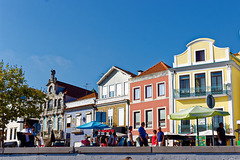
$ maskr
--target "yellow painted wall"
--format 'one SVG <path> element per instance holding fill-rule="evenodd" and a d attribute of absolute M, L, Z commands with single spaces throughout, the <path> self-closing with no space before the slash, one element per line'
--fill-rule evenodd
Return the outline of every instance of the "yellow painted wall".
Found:
<path fill-rule="evenodd" d="M 191 59 L 192 63 L 195 62 L 195 50 L 199 50 L 204 49 L 206 50 L 206 60 L 210 60 L 210 51 L 209 42 L 197 42 L 199 43 L 195 43 L 191 45 Z"/>
<path fill-rule="evenodd" d="M 114 127 L 121 127 L 119 126 L 118 125 L 118 114 L 119 116 L 118 109 L 120 108 L 124 108 L 124 116 L 125 114 L 124 121 L 124 126 L 120 126 L 122 127 L 126 126 L 126 103 L 122 103 L 124 104 L 119 104 L 106 106 L 102 107 L 98 107 L 98 111 L 100 112 L 101 111 L 106 112 L 106 123 L 103 124 L 107 124 L 108 116 L 108 111 L 109 109 L 113 109 L 113 123 Z"/>
<path fill-rule="evenodd" d="M 233 108 L 234 113 L 234 117 L 235 129 L 239 128 L 238 127 L 236 123 L 237 120 L 240 120 L 240 97 L 239 99 L 240 95 L 240 73 L 236 68 L 232 67 L 232 76 L 233 80 L 232 78 L 233 82 L 232 80 L 233 86 L 233 96 L 234 110 Z M 236 138 L 237 140 L 237 137 Z"/>
<path fill-rule="evenodd" d="M 206 86 L 211 86 L 210 81 L 209 79 L 211 78 L 211 74 L 210 73 L 214 71 L 218 71 L 222 70 L 223 72 L 223 82 L 227 81 L 227 71 L 226 67 L 222 68 L 218 68 L 205 70 L 200 70 L 188 72 L 179 72 L 175 74 L 175 88 L 178 89 L 180 88 L 179 83 L 179 79 L 178 79 L 180 75 L 185 75 L 190 74 L 190 81 L 191 81 L 190 85 L 191 89 L 192 87 L 196 87 L 194 85 L 194 72 L 195 74 L 198 73 L 204 73 L 204 72 L 206 73 L 205 77 L 207 81 L 206 84 Z"/>
<path fill-rule="evenodd" d="M 184 109 L 192 107 L 198 105 L 203 107 L 207 107 L 208 108 L 207 104 L 206 103 L 206 99 L 204 98 L 200 99 L 196 99 L 184 100 L 176 100 L 176 112 L 181 111 L 179 110 Z M 228 104 L 228 97 L 226 96 L 222 97 L 215 97 L 215 107 L 213 108 L 223 108 L 224 111 L 229 111 Z M 225 123 L 229 124 L 229 118 L 225 118 Z M 191 120 L 191 124 L 193 125 L 195 124 L 195 120 Z M 211 122 L 211 118 L 207 118 L 209 119 L 207 120 L 210 125 Z M 181 121 L 177 121 L 176 124 L 179 125 Z M 178 127 L 177 128 L 178 130 Z"/>
<path fill-rule="evenodd" d="M 184 64 L 188 63 L 188 52 L 187 49 L 184 53 L 177 55 L 177 63 L 178 65 L 181 64 L 179 65 Z"/>
<path fill-rule="evenodd" d="M 226 49 L 224 48 L 219 48 L 214 46 L 213 49 L 213 53 L 214 59 L 221 59 L 226 58 Z"/>

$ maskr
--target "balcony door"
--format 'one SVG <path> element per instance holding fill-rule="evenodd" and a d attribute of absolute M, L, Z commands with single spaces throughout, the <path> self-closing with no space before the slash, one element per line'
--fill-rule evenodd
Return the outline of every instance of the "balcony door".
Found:
<path fill-rule="evenodd" d="M 223 90 L 222 81 L 222 71 L 218 71 L 220 72 L 212 72 L 211 75 L 211 89 L 212 93 L 217 94 L 222 94 Z"/>
<path fill-rule="evenodd" d="M 206 93 L 206 84 L 205 77 L 205 73 L 201 73 L 203 74 L 196 74 L 195 77 L 195 95 L 198 96 L 205 95 Z"/>
<path fill-rule="evenodd" d="M 185 76 L 180 76 L 180 97 L 188 97 L 190 94 L 190 84 L 189 75 L 183 75 Z"/>

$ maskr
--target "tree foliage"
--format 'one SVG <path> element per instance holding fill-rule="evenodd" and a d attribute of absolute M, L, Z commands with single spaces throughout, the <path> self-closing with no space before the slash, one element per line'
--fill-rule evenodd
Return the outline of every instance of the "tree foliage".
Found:
<path fill-rule="evenodd" d="M 23 69 L 16 66 L 4 65 L 4 63 L 0 61 L 0 127 L 3 131 L 6 126 L 7 123 L 11 120 L 16 120 L 18 116 L 19 117 L 28 118 L 35 118 L 40 117 L 42 110 L 40 106 L 42 104 L 45 102 L 46 95 L 41 91 L 33 88 L 30 88 L 27 84 L 24 75 Z"/>

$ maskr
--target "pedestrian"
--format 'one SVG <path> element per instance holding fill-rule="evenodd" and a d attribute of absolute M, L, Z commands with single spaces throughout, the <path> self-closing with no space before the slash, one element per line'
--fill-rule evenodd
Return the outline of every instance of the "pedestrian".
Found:
<path fill-rule="evenodd" d="M 127 140 L 128 146 L 133 146 L 134 145 L 132 131 L 132 126 L 129 127 L 128 135 L 128 139 Z"/>
<path fill-rule="evenodd" d="M 33 147 L 33 145 L 30 141 L 30 139 L 33 134 L 33 132 L 31 128 L 30 127 L 29 123 L 27 122 L 24 123 L 24 128 L 21 132 L 25 135 L 25 141 L 24 141 L 22 145 L 21 143 L 21 147 Z"/>
<path fill-rule="evenodd" d="M 98 131 L 95 131 L 95 135 L 94 133 L 92 140 L 93 146 L 98 146 Z"/>
<path fill-rule="evenodd" d="M 143 121 L 141 124 L 141 128 L 140 126 L 138 130 L 139 134 L 139 138 L 140 146 L 144 146 L 142 145 L 147 146 L 148 146 L 148 142 L 146 136 L 146 132 L 144 128 L 145 127 L 145 123 Z"/>
<path fill-rule="evenodd" d="M 100 137 L 100 146 L 103 147 L 107 147 L 108 141 L 106 134 L 106 132 L 104 132 L 104 135 Z"/>
<path fill-rule="evenodd" d="M 85 146 L 89 146 L 90 145 L 90 141 L 88 139 L 87 134 L 85 134 L 85 140 L 82 140 L 81 143 Z"/>
<path fill-rule="evenodd" d="M 31 128 L 33 133 L 32 134 L 34 138 L 32 140 L 30 139 L 31 146 L 36 146 L 38 141 L 39 141 L 39 140 L 35 131 L 35 127 L 33 125 Z"/>
<path fill-rule="evenodd" d="M 152 142 L 152 146 L 155 147 L 158 145 L 157 135 L 157 131 L 155 130 L 153 130 Z"/>
<path fill-rule="evenodd" d="M 161 127 L 159 127 L 158 130 L 157 136 L 158 146 L 163 146 L 164 142 L 164 134 L 161 129 Z"/>
<path fill-rule="evenodd" d="M 219 123 L 219 128 L 218 126 L 217 131 L 218 141 L 220 146 L 226 146 L 226 140 L 225 131 L 223 127 L 223 123 L 221 123 L 223 122 Z"/>
<path fill-rule="evenodd" d="M 112 136 L 113 138 L 113 142 L 112 140 L 111 146 L 115 146 L 118 145 L 118 141 L 117 136 L 115 131 L 112 135 L 114 136 Z"/>
<path fill-rule="evenodd" d="M 109 133 L 108 146 L 112 146 L 114 138 L 114 137 L 111 131 Z"/>

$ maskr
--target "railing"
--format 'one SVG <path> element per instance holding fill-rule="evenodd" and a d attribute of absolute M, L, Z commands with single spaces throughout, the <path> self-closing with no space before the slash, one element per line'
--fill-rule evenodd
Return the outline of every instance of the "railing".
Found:
<path fill-rule="evenodd" d="M 227 86 L 223 86 L 221 85 L 219 86 L 209 86 L 199 87 L 189 88 L 175 89 L 174 92 L 174 98 L 180 98 L 189 97 L 206 96 L 210 94 L 214 95 L 221 94 L 226 94 L 228 93 Z"/>
<path fill-rule="evenodd" d="M 197 126 L 195 125 L 178 125 L 178 134 L 184 134 L 197 133 Z M 212 124 L 210 123 L 211 124 L 202 125 L 198 125 L 199 131 L 199 132 L 207 130 L 212 130 Z M 224 128 L 226 132 L 229 128 L 229 124 L 224 123 Z M 219 126 L 219 124 L 214 124 L 214 127 L 213 125 L 215 132 Z"/>

